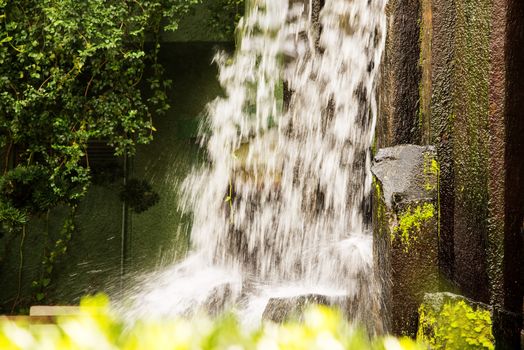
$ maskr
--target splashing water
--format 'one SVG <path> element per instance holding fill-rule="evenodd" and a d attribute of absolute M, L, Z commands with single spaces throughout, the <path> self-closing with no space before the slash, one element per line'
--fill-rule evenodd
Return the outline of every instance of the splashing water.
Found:
<path fill-rule="evenodd" d="M 385 39 L 385 0 L 326 0 L 320 14 L 315 13 L 316 0 L 252 0 L 246 15 L 239 25 L 240 42 L 233 58 L 217 55 L 220 72 L 219 78 L 227 97 L 216 99 L 209 107 L 207 150 L 209 164 L 190 175 L 183 185 L 186 206 L 193 214 L 192 240 L 194 253 L 185 261 L 150 278 L 135 295 L 136 305 L 129 312 L 130 316 L 187 314 L 200 307 L 213 303 L 236 305 L 245 316 L 251 309 L 259 317 L 266 302 L 273 297 L 316 293 L 346 295 L 348 317 L 362 322 L 371 319 L 379 325 L 378 289 L 373 272 L 372 239 L 365 216 L 371 186 L 370 151 L 377 110 L 375 90 Z M 284 89 L 284 103 L 279 92 Z"/>

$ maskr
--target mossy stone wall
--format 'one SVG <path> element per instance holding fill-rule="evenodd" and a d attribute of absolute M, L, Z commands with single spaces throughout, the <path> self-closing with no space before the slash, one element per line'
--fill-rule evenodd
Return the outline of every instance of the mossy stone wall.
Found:
<path fill-rule="evenodd" d="M 417 335 L 417 340 L 429 345 L 431 349 L 455 349 L 459 350 L 476 349 L 494 350 L 495 342 L 492 329 L 492 313 L 489 306 L 469 300 L 461 296 L 448 293 L 434 293 L 432 294 L 426 294 L 423 302 L 419 309 L 420 319 Z"/>
<path fill-rule="evenodd" d="M 411 95 L 419 97 L 419 128 L 414 128 L 408 142 L 436 145 L 440 167 L 440 196 L 439 264 L 442 275 L 469 297 L 494 305 L 501 315 L 494 318 L 496 329 L 513 329 L 506 332 L 496 330 L 497 346 L 517 346 L 516 328 L 522 328 L 523 242 L 524 182 L 523 141 L 524 129 L 521 114 L 524 107 L 523 74 L 524 4 L 517 0 L 480 0 L 474 1 L 420 0 L 420 3 L 403 2 L 404 6 L 412 6 L 405 14 L 418 11 L 417 24 L 420 43 L 419 60 L 413 64 L 411 51 L 387 46 L 384 72 L 387 84 L 382 87 L 381 108 L 388 110 L 380 115 L 377 127 L 377 144 L 399 144 L 394 135 L 403 133 L 390 128 L 412 126 L 412 114 L 397 114 L 393 102 L 404 94 L 390 87 L 402 85 L 403 81 L 387 82 L 395 78 L 388 70 L 391 55 L 400 53 L 407 57 L 396 61 L 412 64 L 411 70 L 420 69 L 421 77 L 405 75 L 407 91 L 416 82 L 420 88 Z M 402 43 L 394 36 L 401 32 L 408 39 L 412 36 L 405 32 L 396 12 L 389 12 L 390 29 L 388 43 Z M 411 105 L 413 97 L 403 99 L 406 105 Z"/>
<path fill-rule="evenodd" d="M 454 241 L 455 269 L 453 278 L 462 288 L 468 296 L 484 302 L 489 302 L 489 290 L 486 255 L 488 208 L 487 174 L 488 164 L 488 127 L 490 54 L 491 8 L 490 1 L 473 2 L 469 1 L 457 1 L 456 44 L 455 58 L 456 66 L 455 75 L 453 135 L 454 137 L 453 160 L 455 164 L 455 202 L 454 223 L 455 237 Z"/>

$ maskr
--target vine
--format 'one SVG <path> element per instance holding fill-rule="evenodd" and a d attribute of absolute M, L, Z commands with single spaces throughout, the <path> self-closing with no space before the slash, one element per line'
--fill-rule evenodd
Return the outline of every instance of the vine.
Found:
<path fill-rule="evenodd" d="M 78 206 L 75 204 L 70 207 L 70 212 L 68 216 L 64 221 L 62 228 L 59 233 L 59 236 L 53 244 L 47 243 L 42 262 L 42 267 L 40 277 L 38 280 L 34 280 L 31 286 L 33 291 L 31 300 L 38 302 L 42 302 L 46 296 L 46 291 L 51 283 L 55 266 L 67 253 L 71 239 L 76 228 L 75 222 L 75 218 Z"/>

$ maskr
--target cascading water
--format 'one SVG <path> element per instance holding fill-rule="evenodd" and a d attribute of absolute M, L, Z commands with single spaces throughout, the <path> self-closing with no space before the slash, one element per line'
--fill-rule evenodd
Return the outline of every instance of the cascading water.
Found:
<path fill-rule="evenodd" d="M 185 261 L 165 271 L 155 274 L 137 288 L 133 298 L 137 304 L 127 313 L 131 316 L 187 314 L 197 309 L 230 303 L 247 319 L 259 319 L 269 299 L 319 293 L 345 302 L 339 305 L 346 310 L 349 318 L 379 327 L 378 287 L 373 274 L 372 238 L 364 216 L 371 186 L 370 153 L 376 113 L 375 87 L 385 39 L 385 0 L 326 0 L 318 19 L 313 10 L 313 0 L 252 0 L 246 15 L 239 26 L 240 40 L 234 57 L 217 56 L 220 72 L 220 81 L 227 96 L 210 103 L 206 138 L 209 163 L 189 176 L 182 188 L 188 209 L 193 213 L 192 241 L 194 250 Z M 284 104 L 279 93 L 283 85 L 285 90 Z"/>

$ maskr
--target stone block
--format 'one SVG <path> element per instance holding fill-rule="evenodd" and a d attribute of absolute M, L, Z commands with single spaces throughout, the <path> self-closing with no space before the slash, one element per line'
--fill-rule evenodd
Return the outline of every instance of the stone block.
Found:
<path fill-rule="evenodd" d="M 382 301 L 387 320 L 386 325 L 394 334 L 415 336 L 417 327 L 417 310 L 423 299 L 425 293 L 437 291 L 439 278 L 438 261 L 438 218 L 439 214 L 438 195 L 438 178 L 439 170 L 434 147 L 428 146 L 403 145 L 379 150 L 375 158 L 372 168 L 374 175 L 373 208 L 374 254 L 376 270 L 383 286 Z"/>
<path fill-rule="evenodd" d="M 31 306 L 30 311 L 30 317 L 37 316 L 62 316 L 77 315 L 81 312 L 78 306 Z"/>

